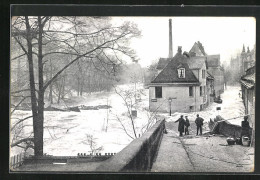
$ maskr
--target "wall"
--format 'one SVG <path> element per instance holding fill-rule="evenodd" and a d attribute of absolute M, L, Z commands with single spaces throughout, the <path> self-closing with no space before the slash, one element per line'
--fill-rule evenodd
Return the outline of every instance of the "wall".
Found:
<path fill-rule="evenodd" d="M 200 96 L 200 90 L 199 86 L 193 86 L 193 97 L 189 97 L 189 86 L 165 86 L 163 87 L 162 88 L 162 98 L 155 98 L 155 87 L 149 87 L 149 105 L 150 111 L 166 112 L 170 112 L 170 107 L 168 99 L 171 98 L 177 98 L 172 100 L 171 105 L 171 111 L 174 112 L 190 112 L 190 106 L 194 106 L 192 111 L 199 111 L 200 109 L 200 105 L 207 102 L 203 100 L 203 96 Z M 155 101 L 157 102 L 152 102 Z"/>
<path fill-rule="evenodd" d="M 143 172 L 150 171 L 152 164 L 156 157 L 161 141 L 161 139 L 165 130 L 165 121 L 164 119 L 159 121 L 141 137 L 134 140 L 126 147 L 121 151 L 106 161 L 98 167 L 97 167 L 96 171 L 109 172 Z"/>

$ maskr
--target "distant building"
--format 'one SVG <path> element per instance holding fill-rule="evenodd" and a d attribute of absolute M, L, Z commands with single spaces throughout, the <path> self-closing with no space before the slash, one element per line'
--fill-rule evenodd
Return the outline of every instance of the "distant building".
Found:
<path fill-rule="evenodd" d="M 207 56 L 206 51 L 205 53 L 204 47 L 200 41 L 197 42 L 196 41 L 189 52 L 190 56 L 193 56 L 191 57 L 196 56 Z"/>
<path fill-rule="evenodd" d="M 224 77 L 224 70 L 222 66 L 220 64 L 220 55 L 208 55 L 207 57 L 207 61 L 208 71 L 214 78 L 214 85 L 215 95 L 218 96 L 222 93 L 224 92 L 224 82 L 225 84 Z"/>
<path fill-rule="evenodd" d="M 224 70 L 222 66 L 221 68 L 220 61 L 220 55 L 207 55 L 207 53 L 205 51 L 204 47 L 200 41 L 197 42 L 196 41 L 189 52 L 190 56 L 193 57 L 198 56 L 202 56 L 206 57 L 207 68 L 207 72 L 209 72 L 214 78 L 214 85 L 215 95 L 217 96 L 224 92 Z"/>
<path fill-rule="evenodd" d="M 243 75 L 244 75 L 247 69 L 254 66 L 255 64 L 255 46 L 250 52 L 249 47 L 247 47 L 247 51 L 246 52 L 245 47 L 243 44 L 243 48 L 241 54 L 240 70 L 240 74 Z"/>

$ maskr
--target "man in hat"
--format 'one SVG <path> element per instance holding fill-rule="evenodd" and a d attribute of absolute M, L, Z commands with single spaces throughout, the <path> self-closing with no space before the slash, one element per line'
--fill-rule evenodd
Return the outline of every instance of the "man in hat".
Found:
<path fill-rule="evenodd" d="M 190 123 L 188 117 L 189 116 L 185 116 L 185 130 L 184 131 L 185 135 L 189 135 L 189 129 Z"/>
<path fill-rule="evenodd" d="M 178 120 L 174 121 L 176 122 L 174 123 L 179 122 L 178 126 L 178 130 L 180 134 L 179 135 L 179 136 L 183 136 L 184 128 L 185 124 L 185 120 L 183 119 L 183 115 L 181 115 L 181 116 Z"/>
<path fill-rule="evenodd" d="M 197 128 L 197 136 L 199 131 L 200 131 L 200 135 L 202 135 L 202 128 L 204 119 L 200 117 L 199 118 L 199 114 L 197 114 L 197 117 L 195 121 Z"/>

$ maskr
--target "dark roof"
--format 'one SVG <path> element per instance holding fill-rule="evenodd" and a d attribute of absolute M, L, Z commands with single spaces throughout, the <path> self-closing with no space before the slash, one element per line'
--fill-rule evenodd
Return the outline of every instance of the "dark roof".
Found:
<path fill-rule="evenodd" d="M 210 80 L 214 80 L 214 76 L 212 75 L 207 71 L 206 78 Z"/>
<path fill-rule="evenodd" d="M 240 83 L 245 87 L 248 89 L 250 89 L 254 87 L 254 83 L 246 81 L 247 80 L 240 80 Z"/>
<path fill-rule="evenodd" d="M 187 61 L 187 57 L 181 54 L 182 53 L 177 53 L 170 61 L 167 65 L 158 75 L 151 83 L 199 83 L 198 79 L 195 76 L 192 71 L 189 67 Z M 178 67 L 184 67 L 185 69 L 185 78 L 178 78 L 178 73 L 177 71 Z"/>
<path fill-rule="evenodd" d="M 197 56 L 189 58 L 188 57 L 187 61 L 190 69 L 198 69 L 202 68 L 202 67 L 206 60 L 206 57 L 202 56 Z"/>
<path fill-rule="evenodd" d="M 220 55 L 219 54 L 217 55 L 208 55 L 207 58 L 207 66 L 210 67 L 216 67 L 220 66 Z"/>
<path fill-rule="evenodd" d="M 158 63 L 156 69 L 159 70 L 163 69 L 168 63 L 170 60 L 170 58 L 160 58 Z"/>

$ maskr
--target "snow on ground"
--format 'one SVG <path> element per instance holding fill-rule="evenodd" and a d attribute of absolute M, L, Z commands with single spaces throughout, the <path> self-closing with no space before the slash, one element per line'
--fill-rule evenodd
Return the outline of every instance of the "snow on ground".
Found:
<path fill-rule="evenodd" d="M 169 117 L 169 114 L 163 114 L 167 117 L 167 121 L 173 121 L 177 120 L 180 116 L 181 115 L 186 115 L 189 117 L 190 121 L 195 121 L 197 113 L 198 115 L 199 113 L 200 117 L 204 118 L 204 121 L 207 122 L 211 119 L 213 119 L 218 115 L 222 116 L 223 118 L 228 120 L 231 124 L 241 125 L 241 121 L 243 120 L 243 116 L 245 115 L 245 108 L 242 100 L 239 96 L 240 87 L 238 86 L 227 86 L 227 88 L 221 96 L 222 100 L 223 100 L 222 104 L 218 104 L 214 102 L 205 109 L 204 110 L 199 112 L 181 113 L 177 112 L 172 114 L 172 117 Z M 217 107 L 221 107 L 221 110 L 219 111 L 216 110 Z"/>
<path fill-rule="evenodd" d="M 61 107 L 83 105 L 87 106 L 108 105 L 112 106 L 112 109 L 87 110 L 81 110 L 81 112 L 44 111 L 44 124 L 45 128 L 44 133 L 44 152 L 51 155 L 74 156 L 78 153 L 85 153 L 89 154 L 90 148 L 86 141 L 87 139 L 87 134 L 93 135 L 97 144 L 96 148 L 103 146 L 102 154 L 107 153 L 116 153 L 120 151 L 133 140 L 125 133 L 116 116 L 120 118 L 129 134 L 134 136 L 130 120 L 126 115 L 127 110 L 123 103 L 123 101 L 119 95 L 112 91 L 113 92 L 104 92 L 100 93 L 84 94 L 83 97 L 73 97 L 64 103 L 54 106 Z M 148 118 L 148 113 L 146 109 L 148 109 L 148 90 L 143 88 L 143 84 L 137 84 L 137 89 L 143 89 L 143 93 L 141 96 L 141 100 L 137 108 L 137 116 L 134 120 L 136 128 L 137 137 L 142 134 L 141 128 L 147 124 Z M 14 124 L 19 119 L 21 119 L 31 115 L 31 111 L 26 111 L 16 110 L 14 114 L 11 117 L 11 124 Z M 24 128 L 20 135 L 24 137 L 27 137 L 32 134 L 32 118 L 23 122 Z M 11 156 L 20 153 L 23 149 L 15 147 L 11 149 Z M 118 89 L 134 89 L 134 85 L 119 85 Z M 108 125 L 107 122 L 107 116 L 108 118 Z"/>
<path fill-rule="evenodd" d="M 45 111 L 44 114 L 45 119 L 44 124 L 45 128 L 44 133 L 44 153 L 55 155 L 74 156 L 78 153 L 89 153 L 90 149 L 88 144 L 86 142 L 87 138 L 87 134 L 93 135 L 97 144 L 97 148 L 103 146 L 102 154 L 107 153 L 115 153 L 120 151 L 133 140 L 125 133 L 116 116 L 120 118 L 131 136 L 134 136 L 132 129 L 131 123 L 126 115 L 127 110 L 120 96 L 112 91 L 110 92 L 95 93 L 89 94 L 84 94 L 83 97 L 71 97 L 64 105 L 64 103 L 58 106 L 69 106 L 84 105 L 88 106 L 107 105 L 113 106 L 111 109 L 87 110 L 81 110 L 81 112 L 77 112 Z M 240 88 L 235 86 L 228 86 L 224 93 L 221 96 L 223 100 L 222 104 L 213 103 L 206 109 L 200 112 L 184 113 L 174 113 L 171 118 L 168 114 L 161 114 L 167 117 L 167 121 L 175 121 L 182 115 L 188 115 L 190 120 L 194 121 L 198 113 L 204 118 L 206 122 L 211 118 L 215 118 L 218 114 L 227 119 L 245 115 L 244 114 L 244 106 L 240 97 L 238 96 Z M 142 128 L 147 124 L 149 112 L 147 112 L 149 105 L 149 100 L 148 89 L 144 89 L 142 84 L 137 84 L 137 89 L 142 89 L 141 100 L 137 108 L 137 116 L 134 120 L 138 137 L 142 132 Z M 14 114 L 11 117 L 11 124 L 14 124 L 19 117 L 21 119 L 31 115 L 31 111 L 26 111 L 16 110 Z M 23 122 L 25 126 L 24 130 L 21 132 L 21 136 L 26 137 L 32 135 L 32 118 Z M 134 85 L 128 85 L 119 85 L 116 89 L 134 89 Z M 11 156 L 21 152 L 21 148 L 15 148 L 17 147 L 11 149 Z M 229 121 L 234 124 L 240 124 L 243 117 Z M 221 107 L 221 111 L 217 112 L 215 107 Z M 108 126 L 107 123 L 107 116 L 108 118 Z"/>

